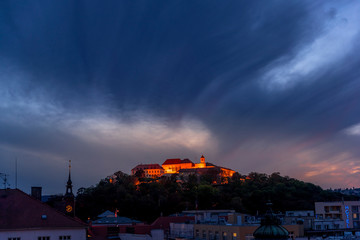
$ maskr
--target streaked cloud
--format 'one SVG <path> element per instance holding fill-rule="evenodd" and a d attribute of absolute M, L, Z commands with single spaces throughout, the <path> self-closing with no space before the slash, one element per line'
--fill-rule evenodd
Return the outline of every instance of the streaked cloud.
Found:
<path fill-rule="evenodd" d="M 318 18 L 320 14 L 329 16 L 324 21 L 319 23 L 314 19 L 314 24 L 320 24 L 317 35 L 306 44 L 299 43 L 297 47 L 293 50 L 296 52 L 292 55 L 285 55 L 269 64 L 266 68 L 265 72 L 260 81 L 263 86 L 269 90 L 285 90 L 299 83 L 305 83 L 317 80 L 326 81 L 326 79 L 321 79 L 321 75 L 325 72 L 331 70 L 341 61 L 352 53 L 354 45 L 358 40 L 360 31 L 358 25 L 360 21 L 359 10 L 360 12 L 360 3 L 353 3 L 341 8 L 341 7 L 334 8 L 327 5 L 324 7 L 316 10 L 313 14 Z M 303 36 L 300 36 L 300 41 Z"/>
<path fill-rule="evenodd" d="M 253 171 L 270 173 L 275 171 L 328 187 L 353 186 L 359 171 L 359 138 L 353 136 L 359 135 L 360 109 L 357 103 L 360 71 L 359 41 L 360 3 L 352 1 L 266 1 L 232 2 L 228 5 L 218 1 L 196 2 L 172 1 L 108 1 L 99 3 L 62 1 L 51 2 L 40 0 L 35 4 L 31 1 L 0 1 L 0 160 L 0 168 L 11 173 L 13 166 L 10 160 L 17 156 L 24 164 L 23 185 L 40 184 L 45 177 L 38 175 L 40 169 L 46 168 L 46 175 L 60 180 L 66 173 L 66 160 L 73 159 L 77 187 L 93 185 L 101 178 L 119 170 L 127 172 L 137 163 L 160 163 L 167 158 L 180 157 L 197 161 L 202 153 L 209 162 L 231 168 L 243 174 Z M 55 192 L 63 191 L 64 183 L 60 181 L 47 184 Z M 58 170 L 64 166 L 64 173 Z"/>

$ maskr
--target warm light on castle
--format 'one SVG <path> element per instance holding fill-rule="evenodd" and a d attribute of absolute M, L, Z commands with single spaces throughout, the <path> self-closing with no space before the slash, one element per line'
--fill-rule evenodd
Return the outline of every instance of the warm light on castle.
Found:
<path fill-rule="evenodd" d="M 184 159 L 182 160 L 178 158 L 174 159 L 167 159 L 161 166 L 158 164 L 140 164 L 131 170 L 132 175 L 142 172 L 145 177 L 152 178 L 156 178 L 165 175 L 174 174 L 178 174 L 182 176 L 187 177 L 192 174 L 197 175 L 207 174 L 209 170 L 213 170 L 213 172 L 217 174 L 222 178 L 231 177 L 235 172 L 234 170 L 227 168 L 221 167 L 205 161 L 205 157 L 202 155 L 199 163 L 194 163 L 188 159 Z"/>

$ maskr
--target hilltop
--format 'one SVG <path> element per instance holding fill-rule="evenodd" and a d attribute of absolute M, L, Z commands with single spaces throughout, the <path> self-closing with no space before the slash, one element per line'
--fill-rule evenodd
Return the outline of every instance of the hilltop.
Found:
<path fill-rule="evenodd" d="M 119 211 L 119 215 L 150 222 L 159 216 L 178 213 L 184 210 L 201 209 L 233 209 L 239 212 L 254 214 L 263 213 L 266 207 L 266 202 L 271 201 L 273 205 L 273 210 L 283 212 L 287 210 L 309 210 L 314 209 L 314 201 L 358 200 L 356 196 L 346 196 L 340 193 L 324 190 L 319 186 L 275 173 L 270 175 L 253 172 L 246 176 L 236 173 L 228 180 L 228 184 L 211 185 L 211 176 L 203 175 L 200 179 L 193 174 L 187 181 L 178 181 L 176 175 L 155 179 L 140 179 L 136 176 L 131 176 L 119 171 L 114 174 L 115 178 L 104 178 L 97 184 L 88 188 L 80 188 L 77 194 L 76 203 L 76 215 L 83 219 L 91 218 L 106 210 Z"/>

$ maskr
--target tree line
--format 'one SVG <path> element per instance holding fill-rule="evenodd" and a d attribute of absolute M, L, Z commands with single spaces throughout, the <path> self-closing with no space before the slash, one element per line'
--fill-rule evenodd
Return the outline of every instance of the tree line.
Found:
<path fill-rule="evenodd" d="M 284 212 L 288 210 L 314 210 L 314 202 L 325 201 L 358 200 L 353 196 L 346 196 L 340 193 L 324 190 L 319 186 L 275 173 L 270 175 L 253 172 L 246 176 L 236 173 L 230 178 L 226 179 L 227 184 L 213 184 L 214 175 L 210 173 L 201 176 L 191 175 L 184 182 L 176 175 L 155 179 L 147 179 L 140 175 L 131 176 L 119 171 L 114 174 L 114 178 L 103 179 L 97 184 L 88 188 L 80 188 L 77 193 L 76 200 L 76 215 L 85 221 L 89 218 L 92 219 L 101 213 L 107 210 L 113 211 L 118 210 L 118 215 L 127 217 L 150 223 L 158 217 L 179 213 L 184 210 L 207 209 L 233 209 L 237 211 L 254 215 L 263 213 L 267 210 L 266 203 L 271 201 L 274 212 Z"/>

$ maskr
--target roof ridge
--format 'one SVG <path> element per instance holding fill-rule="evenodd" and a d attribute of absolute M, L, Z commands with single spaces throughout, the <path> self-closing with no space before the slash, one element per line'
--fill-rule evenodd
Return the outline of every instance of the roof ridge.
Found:
<path fill-rule="evenodd" d="M 41 204 L 52 211 L 54 211 L 60 214 L 70 220 L 81 224 L 85 226 L 88 226 L 88 224 L 87 224 L 78 218 L 76 217 L 73 218 L 69 216 L 55 208 L 54 208 L 47 204 L 22 191 L 22 190 L 15 188 L 17 189 L 5 189 L 8 190 L 14 190 L 25 196 L 33 201 L 34 201 Z"/>

